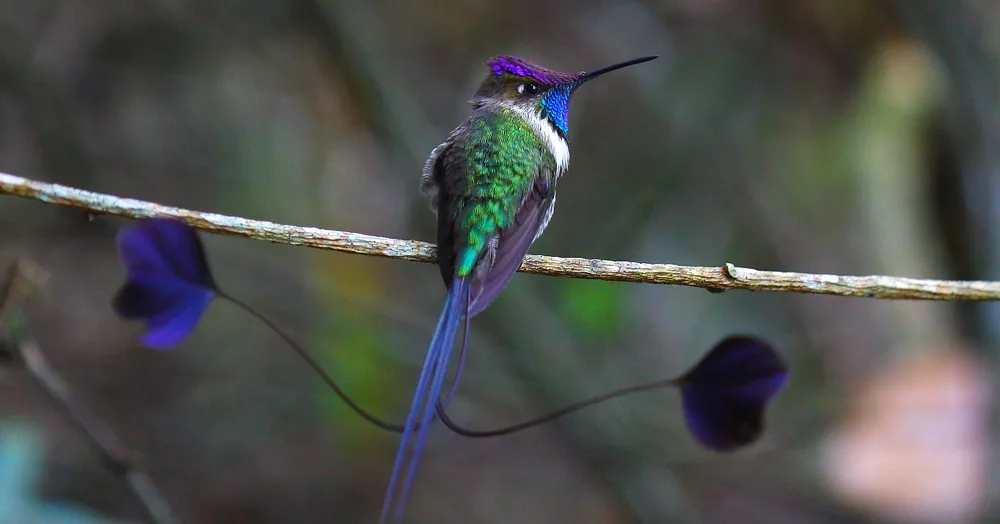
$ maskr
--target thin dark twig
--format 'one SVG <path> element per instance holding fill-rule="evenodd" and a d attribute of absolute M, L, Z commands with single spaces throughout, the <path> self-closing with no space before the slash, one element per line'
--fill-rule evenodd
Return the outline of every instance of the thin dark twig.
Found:
<path fill-rule="evenodd" d="M 8 344 L 0 344 L 13 354 L 13 361 L 23 363 L 28 375 L 49 395 L 56 407 L 71 419 L 86 435 L 109 469 L 115 474 L 122 477 L 138 501 L 155 524 L 179 524 L 169 504 L 150 476 L 132 457 L 130 453 L 108 424 L 90 409 L 74 392 L 49 362 L 28 329 L 27 322 L 16 303 L 26 299 L 28 294 L 17 290 L 30 289 L 37 285 L 22 269 L 32 267 L 21 260 L 13 264 L 0 288 L 5 291 L 0 296 L 0 311 L 4 311 L 7 315 L 0 317 L 0 326 L 16 324 Z"/>
<path fill-rule="evenodd" d="M 57 407 L 67 415 L 77 426 L 81 428 L 103 457 L 104 461 L 115 474 L 123 476 L 131 490 L 155 523 L 159 524 L 178 523 L 168 503 L 148 473 L 137 464 L 121 441 L 105 421 L 100 418 L 77 396 L 46 359 L 36 341 L 27 334 L 27 327 L 22 322 L 21 331 L 12 346 L 23 361 L 28 372 L 53 400 Z"/>

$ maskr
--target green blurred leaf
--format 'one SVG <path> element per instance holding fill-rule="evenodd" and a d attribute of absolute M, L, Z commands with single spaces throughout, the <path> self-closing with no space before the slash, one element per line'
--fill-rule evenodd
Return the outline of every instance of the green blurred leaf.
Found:
<path fill-rule="evenodd" d="M 386 370 L 391 366 L 382 358 L 385 341 L 379 328 L 369 322 L 361 321 L 346 312 L 337 312 L 338 320 L 327 324 L 327 328 L 317 334 L 310 346 L 323 349 L 317 352 L 316 357 L 325 369 L 360 406 L 378 416 L 384 414 L 393 389 L 386 386 Z M 348 441 L 346 445 L 363 447 L 364 442 L 370 439 L 373 428 L 355 413 L 325 385 L 320 384 L 318 406 L 326 423 L 332 425 L 336 434 L 346 437 Z"/>
<path fill-rule="evenodd" d="M 570 325 L 583 334 L 592 336 L 607 335 L 617 332 L 621 320 L 625 286 L 618 283 L 569 279 L 564 279 L 560 287 L 558 307 L 560 312 Z"/>

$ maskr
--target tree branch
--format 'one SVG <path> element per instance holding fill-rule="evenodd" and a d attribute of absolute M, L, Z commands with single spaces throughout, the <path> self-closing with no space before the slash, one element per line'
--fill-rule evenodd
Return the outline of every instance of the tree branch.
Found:
<path fill-rule="evenodd" d="M 851 276 L 764 271 L 740 267 L 727 263 L 720 267 L 703 267 L 533 255 L 527 255 L 519 271 L 531 274 L 640 283 L 681 285 L 708 289 L 715 292 L 733 289 L 803 293 L 892 299 L 956 300 L 1000 300 L 1000 282 L 974 281 L 948 281 L 886 276 Z M 178 218 L 206 232 L 235 235 L 278 243 L 421 262 L 435 262 L 435 245 L 418 241 L 396 239 L 342 231 L 286 225 L 212 213 L 205 213 L 36 181 L 0 172 L 0 193 L 83 210 L 93 214 L 105 214 L 131 218 L 162 216 Z"/>

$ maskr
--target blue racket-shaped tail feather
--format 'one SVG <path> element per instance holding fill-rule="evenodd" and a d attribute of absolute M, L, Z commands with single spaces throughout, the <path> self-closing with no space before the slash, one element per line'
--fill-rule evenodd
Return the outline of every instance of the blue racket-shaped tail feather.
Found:
<path fill-rule="evenodd" d="M 114 310 L 123 318 L 146 320 L 147 330 L 141 340 L 144 345 L 158 349 L 166 349 L 177 345 L 191 333 L 218 291 L 210 271 L 202 245 L 194 229 L 182 221 L 166 218 L 153 218 L 138 222 L 122 230 L 117 237 L 119 257 L 127 273 L 126 283 L 119 289 L 113 301 Z"/>
<path fill-rule="evenodd" d="M 722 452 L 735 450 L 757 441 L 764 429 L 764 415 L 769 402 L 788 381 L 788 367 L 768 343 L 758 338 L 745 336 L 730 336 L 719 343 L 690 371 L 676 381 L 681 390 L 685 419 L 690 430 L 699 443 L 714 451 Z"/>

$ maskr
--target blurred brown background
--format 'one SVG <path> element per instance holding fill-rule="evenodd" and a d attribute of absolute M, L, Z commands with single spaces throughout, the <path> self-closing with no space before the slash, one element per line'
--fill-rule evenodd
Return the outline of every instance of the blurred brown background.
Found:
<path fill-rule="evenodd" d="M 982 0 L 675 0 L 391 1 L 306 0 L 0 1 L 0 171 L 176 206 L 283 222 L 431 241 L 436 221 L 416 189 L 424 158 L 468 112 L 467 102 L 493 54 L 512 53 L 556 69 L 583 70 L 650 53 L 661 59 L 602 78 L 578 91 L 571 111 L 572 170 L 560 185 L 558 213 L 533 253 L 701 265 L 723 264 L 806 272 L 973 279 L 1000 279 L 1000 3 Z M 478 428 L 503 425 L 615 387 L 678 374 L 721 338 L 736 331 L 767 337 L 793 365 L 793 381 L 770 412 L 767 438 L 737 455 L 715 456 L 695 446 L 683 426 L 676 393 L 663 391 L 615 401 L 539 429 L 496 440 L 474 442 L 437 430 L 422 463 L 409 513 L 412 523 L 684 523 L 993 522 L 997 517 L 991 370 L 1000 348 L 1000 309 L 984 305 L 914 303 L 619 284 L 519 275 L 488 312 L 474 320 L 470 357 L 454 416 Z M 115 319 L 108 302 L 123 277 L 112 239 L 124 221 L 4 197 L 0 201 L 0 263 L 26 253 L 52 273 L 45 295 L 27 310 L 38 340 L 65 377 L 143 459 L 184 523 L 375 522 L 399 439 L 368 427 L 339 403 L 274 336 L 227 303 L 215 303 L 193 336 L 178 349 L 158 353 L 135 344 L 142 326 Z M 444 295 L 435 267 L 206 235 L 205 242 L 219 284 L 262 309 L 303 341 L 366 408 L 401 420 Z M 75 430 L 21 372 L 0 368 L 0 423 L 30 422 L 47 445 L 40 496 L 85 505 L 111 518 L 143 520 L 142 511 Z"/>

